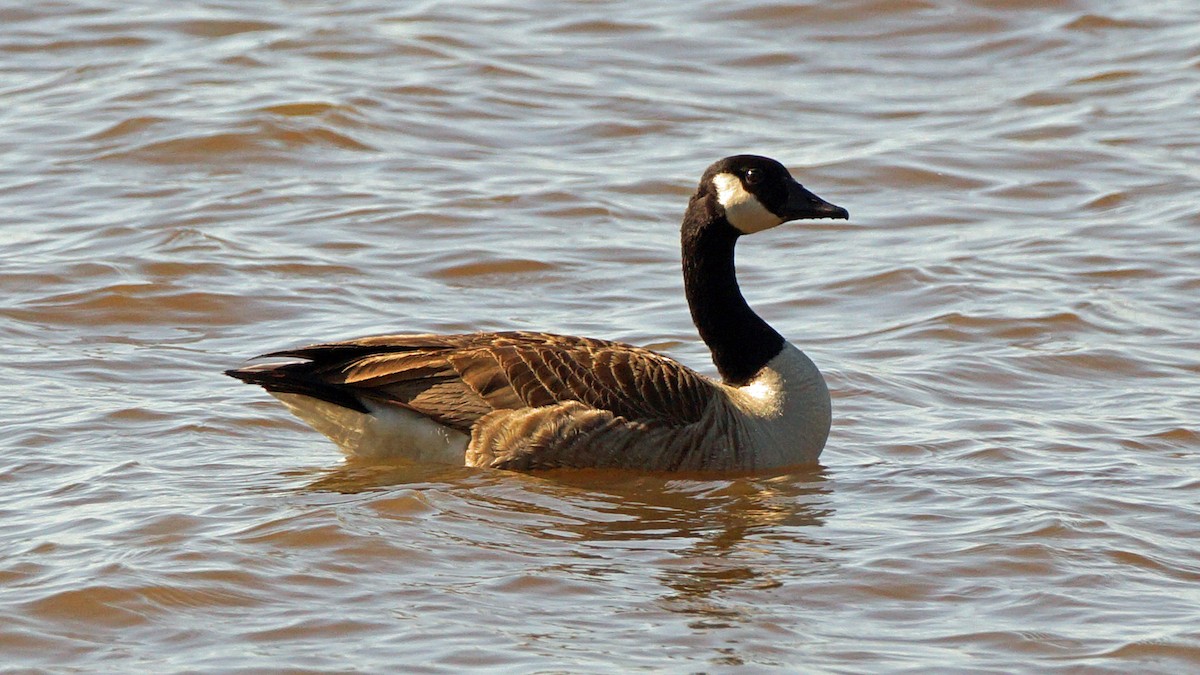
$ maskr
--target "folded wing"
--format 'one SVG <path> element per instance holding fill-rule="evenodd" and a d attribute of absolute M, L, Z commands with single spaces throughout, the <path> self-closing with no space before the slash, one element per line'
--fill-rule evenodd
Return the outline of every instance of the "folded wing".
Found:
<path fill-rule="evenodd" d="M 389 335 L 304 347 L 264 355 L 302 361 L 244 368 L 228 373 L 237 378 L 261 385 L 271 391 L 303 394 L 366 413 L 365 400 L 405 407 L 467 434 L 483 416 L 495 411 L 547 407 L 573 401 L 627 420 L 679 427 L 699 421 L 717 388 L 711 380 L 664 356 L 645 349 L 614 342 L 541 333 L 510 332 L 451 335 Z"/>

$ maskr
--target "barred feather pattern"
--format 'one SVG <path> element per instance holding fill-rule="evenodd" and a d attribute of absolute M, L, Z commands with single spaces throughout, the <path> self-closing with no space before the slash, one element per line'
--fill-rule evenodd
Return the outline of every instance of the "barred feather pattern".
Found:
<path fill-rule="evenodd" d="M 484 417 L 473 431 L 466 458 L 469 465 L 526 471 L 559 468 L 635 468 L 662 471 L 714 471 L 754 468 L 746 465 L 738 450 L 744 446 L 727 408 L 714 399 L 702 419 L 686 424 L 671 424 L 659 421 L 631 420 L 574 401 L 533 409 L 494 412 Z"/>
<path fill-rule="evenodd" d="M 266 355 L 304 361 L 232 371 L 234 375 L 272 390 L 294 392 L 338 403 L 350 397 L 410 409 L 448 427 L 470 435 L 465 464 L 519 470 L 577 467 L 633 467 L 663 471 L 745 468 L 732 408 L 720 393 L 721 385 L 656 352 L 622 343 L 544 333 L 510 332 L 449 335 L 389 335 L 291 349 Z"/>

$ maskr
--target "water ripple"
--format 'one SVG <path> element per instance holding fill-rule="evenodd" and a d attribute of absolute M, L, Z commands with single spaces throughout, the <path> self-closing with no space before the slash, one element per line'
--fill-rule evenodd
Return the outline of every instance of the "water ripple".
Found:
<path fill-rule="evenodd" d="M 729 670 L 1065 670 L 1191 672 L 1200 661 L 1196 616 L 1198 348 L 1196 93 L 1200 17 L 1192 3 L 863 0 L 841 3 L 545 4 L 209 3 L 161 9 L 94 0 L 0 8 L 1 149 L 0 326 L 5 431 L 0 464 L 0 574 L 10 606 L 0 644 L 11 669 L 130 671 L 151 660 L 163 670 Z M 807 186 L 851 210 L 850 223 L 793 224 L 742 242 L 738 266 L 748 300 L 819 363 L 834 394 L 835 422 L 822 468 L 758 477 L 659 476 L 590 472 L 527 476 L 441 467 L 342 463 L 335 449 L 263 394 L 220 373 L 269 348 L 378 332 L 542 329 L 646 343 L 711 373 L 680 293 L 677 222 L 701 169 L 715 158 L 742 150 L 779 156 Z"/>

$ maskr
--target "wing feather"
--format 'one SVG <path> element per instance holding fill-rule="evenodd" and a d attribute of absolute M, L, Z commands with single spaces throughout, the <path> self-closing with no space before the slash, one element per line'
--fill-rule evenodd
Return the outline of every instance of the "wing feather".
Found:
<path fill-rule="evenodd" d="M 699 421 L 716 388 L 711 380 L 666 357 L 646 349 L 620 343 L 542 333 L 513 333 L 446 335 L 390 335 L 302 347 L 266 355 L 304 360 L 271 367 L 250 367 L 230 374 L 271 371 L 271 378 L 255 374 L 255 381 L 270 389 L 295 391 L 302 381 L 307 394 L 336 402 L 355 396 L 406 407 L 465 432 L 482 417 L 493 411 L 544 407 L 574 401 L 628 420 L 665 423 L 676 425 Z"/>

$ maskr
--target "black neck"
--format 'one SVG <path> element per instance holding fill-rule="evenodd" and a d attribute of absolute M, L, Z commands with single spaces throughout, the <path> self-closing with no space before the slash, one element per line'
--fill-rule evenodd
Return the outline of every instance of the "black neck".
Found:
<path fill-rule="evenodd" d="M 769 361 L 780 353 L 785 340 L 749 307 L 740 291 L 736 277 L 734 261 L 734 248 L 740 234 L 722 215 L 693 199 L 685 217 L 682 230 L 682 254 L 685 291 L 692 317 L 701 337 L 711 350 L 714 362 L 721 376 L 728 384 L 741 385 L 748 383 Z"/>

